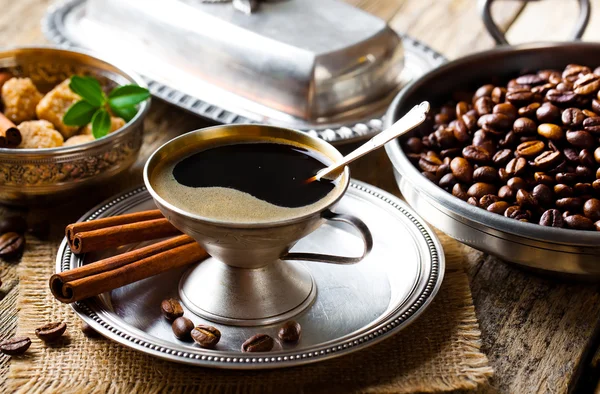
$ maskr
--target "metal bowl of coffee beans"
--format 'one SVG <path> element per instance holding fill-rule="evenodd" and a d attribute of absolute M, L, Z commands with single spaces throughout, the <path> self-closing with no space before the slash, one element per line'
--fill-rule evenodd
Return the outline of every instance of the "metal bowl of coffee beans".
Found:
<path fill-rule="evenodd" d="M 429 100 L 434 108 L 429 119 L 405 138 L 387 144 L 386 150 L 393 164 L 397 181 L 404 197 L 427 221 L 461 242 L 509 261 L 542 270 L 600 277 L 600 67 L 600 44 L 575 42 L 560 44 L 538 44 L 513 47 L 505 46 L 452 61 L 432 71 L 410 85 L 397 96 L 386 115 L 390 125 L 418 102 Z"/>
<path fill-rule="evenodd" d="M 143 120 L 149 108 L 149 99 L 140 103 L 128 122 L 111 115 L 109 135 L 97 139 L 84 127 L 80 128 L 63 125 L 63 113 L 77 96 L 69 90 L 68 79 L 75 75 L 95 78 L 106 92 L 118 86 L 132 84 L 144 87 L 145 83 L 140 77 L 84 52 L 48 47 L 22 47 L 0 51 L 0 74 L 9 74 L 15 86 L 26 85 L 27 89 L 7 89 L 10 80 L 3 85 L 1 90 L 3 113 L 21 130 L 22 142 L 13 148 L 0 147 L 0 203 L 19 205 L 43 203 L 63 197 L 76 198 L 82 187 L 95 186 L 110 179 L 130 167 L 135 161 L 142 142 Z M 14 102 L 24 104 L 16 109 L 11 107 Z"/>

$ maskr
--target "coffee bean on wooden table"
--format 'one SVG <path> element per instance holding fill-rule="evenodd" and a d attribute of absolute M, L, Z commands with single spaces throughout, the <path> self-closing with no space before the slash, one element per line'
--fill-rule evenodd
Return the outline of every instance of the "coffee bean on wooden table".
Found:
<path fill-rule="evenodd" d="M 265 334 L 256 334 L 250 338 L 245 341 L 242 345 L 241 350 L 244 352 L 267 352 L 273 349 L 274 344 L 274 340 L 269 335 Z"/>
<path fill-rule="evenodd" d="M 173 321 L 179 317 L 183 316 L 184 312 L 182 307 L 178 300 L 172 298 L 168 299 L 162 301 L 161 306 L 161 311 L 164 317 L 169 321 Z"/>
<path fill-rule="evenodd" d="M 23 252 L 25 245 L 25 239 L 23 235 L 15 232 L 9 232 L 0 235 L 0 258 L 9 259 L 14 258 L 18 256 Z"/>
<path fill-rule="evenodd" d="M 16 337 L 4 341 L 0 343 L 0 350 L 3 354 L 10 355 L 20 355 L 25 353 L 30 346 L 31 342 L 30 338 L 26 337 Z"/>
<path fill-rule="evenodd" d="M 195 342 L 199 345 L 204 348 L 214 348 L 219 341 L 221 337 L 221 333 L 216 327 L 205 325 L 198 325 L 192 330 L 190 335 Z"/>
<path fill-rule="evenodd" d="M 179 317 L 173 321 L 172 326 L 172 330 L 175 336 L 179 339 L 183 340 L 191 338 L 191 333 L 194 328 L 193 322 L 189 319 L 185 317 Z"/>
<path fill-rule="evenodd" d="M 295 321 L 288 321 L 283 324 L 278 333 L 278 337 L 285 342 L 296 342 L 299 340 L 301 333 L 301 327 L 299 323 Z"/>
<path fill-rule="evenodd" d="M 59 339 L 63 335 L 67 328 L 66 323 L 62 322 L 53 322 L 37 328 L 35 329 L 35 333 L 38 338 L 45 342 L 53 342 Z"/>
<path fill-rule="evenodd" d="M 11 232 L 22 234 L 26 232 L 28 227 L 25 219 L 19 216 L 9 216 L 0 218 L 0 234 Z"/>

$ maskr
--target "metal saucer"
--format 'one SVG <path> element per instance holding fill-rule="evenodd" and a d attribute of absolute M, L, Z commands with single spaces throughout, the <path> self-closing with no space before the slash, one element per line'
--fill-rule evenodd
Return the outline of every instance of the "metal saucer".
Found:
<path fill-rule="evenodd" d="M 365 222 L 373 234 L 374 245 L 370 254 L 358 264 L 346 266 L 302 262 L 316 281 L 317 295 L 312 305 L 293 318 L 302 325 L 303 333 L 299 343 L 291 345 L 276 341 L 275 349 L 267 353 L 241 353 L 240 348 L 245 339 L 259 332 L 268 334 L 277 339 L 278 324 L 255 327 L 243 327 L 210 323 L 220 329 L 223 335 L 215 350 L 202 349 L 191 342 L 183 342 L 174 337 L 170 325 L 160 314 L 160 302 L 167 297 L 178 297 L 178 284 L 187 267 L 167 272 L 72 305 L 75 312 L 102 335 L 133 349 L 168 360 L 200 366 L 231 369 L 259 369 L 288 367 L 325 360 L 365 348 L 402 330 L 423 312 L 437 293 L 444 274 L 444 255 L 439 240 L 426 224 L 398 198 L 367 184 L 352 181 L 348 190 L 334 210 L 341 213 L 353 213 Z M 324 225 L 298 243 L 293 250 L 350 255 L 360 254 L 362 241 L 353 228 L 331 222 Z M 83 216 L 81 221 L 153 208 L 154 204 L 146 188 L 140 187 L 104 202 Z M 57 254 L 56 267 L 58 273 L 130 249 L 126 248 L 75 257 L 64 239 Z M 207 323 L 187 309 L 184 314 L 196 324 Z"/>

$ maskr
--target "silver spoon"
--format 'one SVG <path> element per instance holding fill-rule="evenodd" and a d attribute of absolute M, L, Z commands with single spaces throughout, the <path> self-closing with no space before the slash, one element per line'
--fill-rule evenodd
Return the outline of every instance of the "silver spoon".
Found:
<path fill-rule="evenodd" d="M 381 147 L 390 141 L 408 132 L 418 126 L 426 119 L 426 115 L 430 109 L 430 105 L 426 100 L 420 104 L 414 107 L 400 119 L 387 129 L 379 133 L 364 144 L 344 157 L 340 160 L 325 168 L 318 171 L 316 175 L 308 179 L 306 183 L 320 179 L 342 168 L 351 162 L 363 156 L 368 153 Z"/>

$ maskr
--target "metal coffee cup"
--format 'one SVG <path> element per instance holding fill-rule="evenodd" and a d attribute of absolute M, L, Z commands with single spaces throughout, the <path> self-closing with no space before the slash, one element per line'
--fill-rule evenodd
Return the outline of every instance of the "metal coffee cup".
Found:
<path fill-rule="evenodd" d="M 164 161 L 184 157 L 192 153 L 222 145 L 252 142 L 292 142 L 318 152 L 335 161 L 343 156 L 329 143 L 296 130 L 264 125 L 224 125 L 193 131 L 169 141 L 151 155 L 144 169 L 144 181 L 158 208 L 173 225 L 196 240 L 212 257 L 191 268 L 182 278 L 179 288 L 180 298 L 190 310 L 206 319 L 221 323 L 247 326 L 269 324 L 286 320 L 299 313 L 310 305 L 316 296 L 316 285 L 310 273 L 300 261 L 309 261 L 338 264 L 351 264 L 359 262 L 368 254 L 372 246 L 372 237 L 366 225 L 354 216 L 335 213 L 330 210 L 344 195 L 350 181 L 349 169 L 345 167 L 327 205 L 288 219 L 269 222 L 253 223 L 229 222 L 192 214 L 168 202 L 157 193 L 152 184 L 152 175 L 158 164 Z M 314 231 L 327 220 L 345 222 L 355 227 L 361 235 L 364 243 L 364 253 L 358 257 L 347 257 L 307 253 L 288 252 L 297 241 Z"/>

